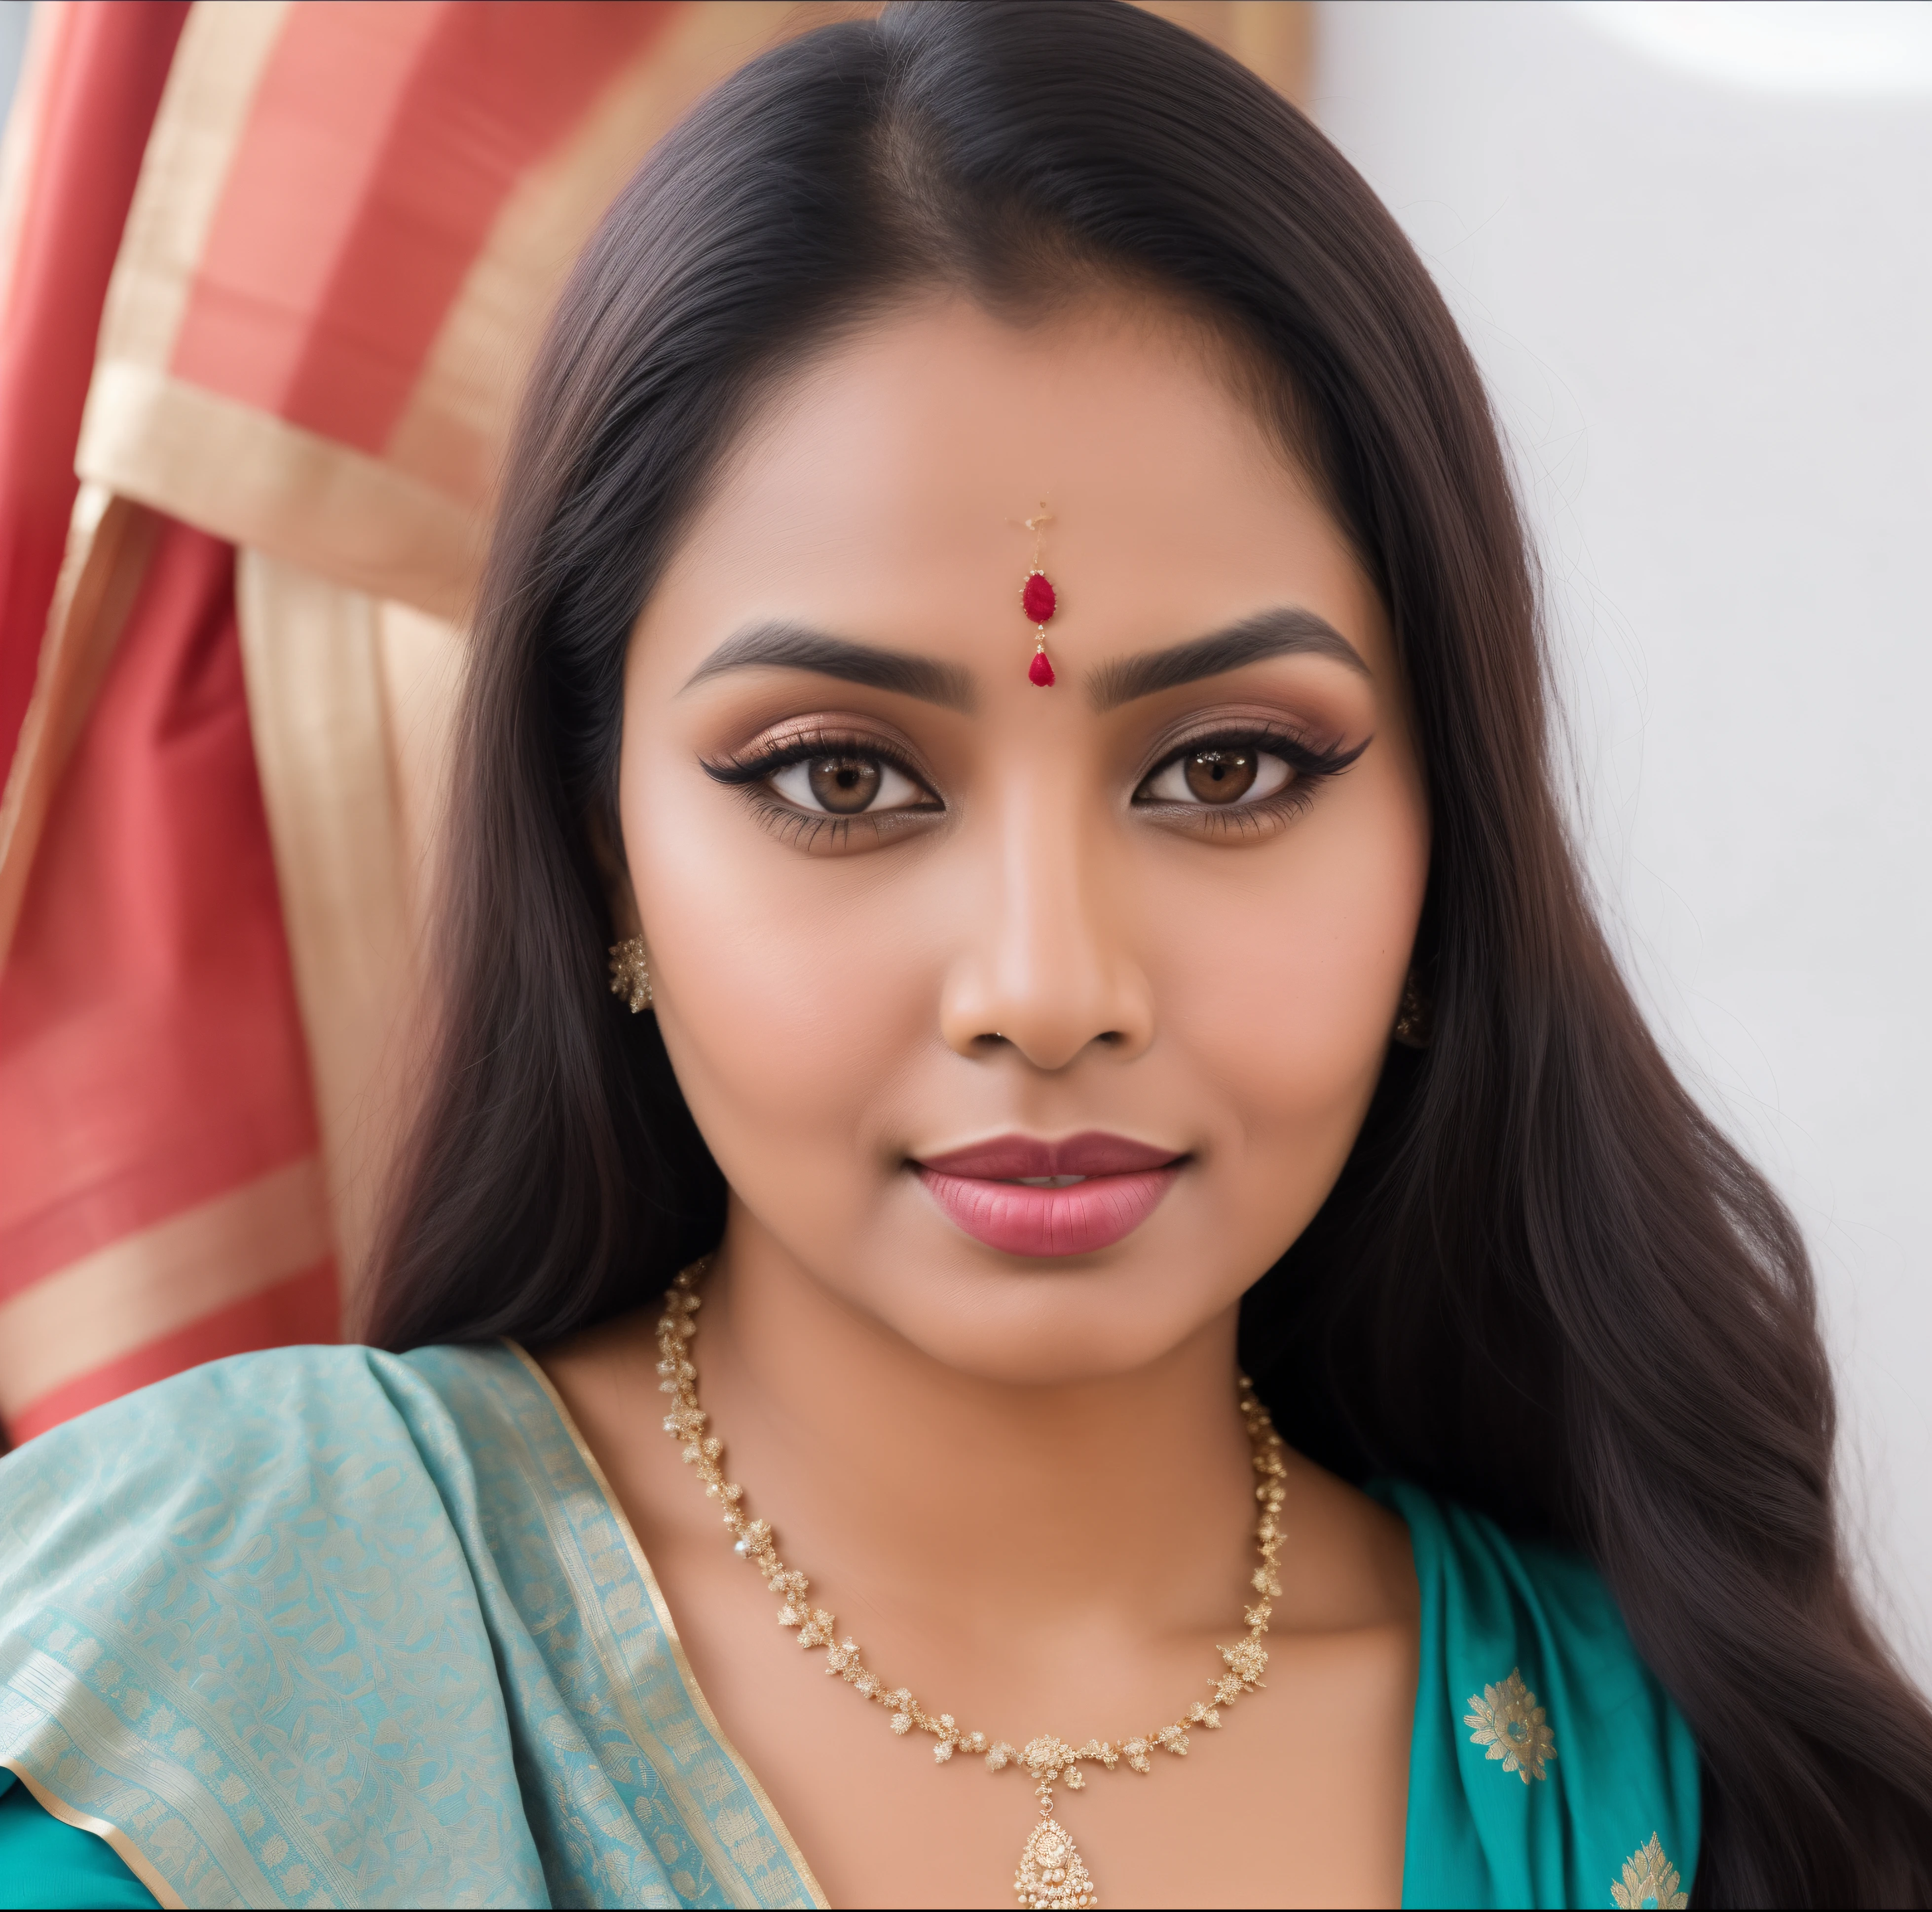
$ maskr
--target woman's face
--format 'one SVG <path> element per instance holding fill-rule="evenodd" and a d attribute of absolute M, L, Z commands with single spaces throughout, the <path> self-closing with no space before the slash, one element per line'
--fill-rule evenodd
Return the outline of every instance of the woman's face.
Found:
<path fill-rule="evenodd" d="M 731 1187 L 728 1251 L 776 1257 L 949 1367 L 1007 1381 L 1090 1379 L 1148 1364 L 1220 1320 L 1317 1211 L 1350 1151 L 1384 1058 L 1424 892 L 1429 827 L 1401 679 L 1382 608 L 1342 536 L 1198 337 L 1180 320 L 1121 304 L 1018 329 L 964 301 L 933 299 L 840 342 L 763 407 L 640 617 L 626 667 L 621 796 L 624 847 L 668 1051 L 692 1110 Z M 1058 596 L 1046 637 L 1056 683 L 1030 681 L 1036 633 L 1020 602 L 1044 500 L 1040 562 Z"/>

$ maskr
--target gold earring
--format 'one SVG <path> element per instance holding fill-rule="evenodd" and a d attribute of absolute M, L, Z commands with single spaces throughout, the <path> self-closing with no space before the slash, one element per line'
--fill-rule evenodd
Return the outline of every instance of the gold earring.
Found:
<path fill-rule="evenodd" d="M 626 1000 L 634 1014 L 653 1005 L 653 991 L 644 938 L 640 935 L 628 938 L 610 947 L 610 993 Z"/>
<path fill-rule="evenodd" d="M 1420 992 L 1413 971 L 1407 978 L 1393 1034 L 1394 1040 L 1406 1046 L 1418 1049 L 1428 1047 L 1430 1034 L 1428 1013 Z"/>

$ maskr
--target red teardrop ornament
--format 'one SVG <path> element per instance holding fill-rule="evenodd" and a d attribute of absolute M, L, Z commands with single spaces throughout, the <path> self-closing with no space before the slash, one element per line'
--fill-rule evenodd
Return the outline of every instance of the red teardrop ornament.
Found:
<path fill-rule="evenodd" d="M 1057 599 L 1054 587 L 1044 574 L 1036 571 L 1028 576 L 1022 592 L 1022 606 L 1028 619 L 1036 625 L 1044 625 L 1054 616 Z"/>
<path fill-rule="evenodd" d="M 1030 666 L 1028 674 L 1030 682 L 1036 686 L 1044 688 L 1051 686 L 1055 683 L 1055 675 L 1051 663 L 1044 650 L 1036 650 Z"/>

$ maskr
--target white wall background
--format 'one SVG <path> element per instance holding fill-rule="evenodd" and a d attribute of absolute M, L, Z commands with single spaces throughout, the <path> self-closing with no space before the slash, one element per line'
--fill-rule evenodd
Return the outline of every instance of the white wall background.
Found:
<path fill-rule="evenodd" d="M 1398 216 L 1442 284 L 1490 380 L 1542 548 L 1585 830 L 1606 908 L 1652 1017 L 1688 1076 L 1792 1202 L 1815 1253 L 1844 1403 L 1847 1500 L 1876 1600 L 1909 1667 L 1932 1688 L 1932 5 L 1352 3 L 1321 7 L 1312 104 L 1318 118 Z"/>

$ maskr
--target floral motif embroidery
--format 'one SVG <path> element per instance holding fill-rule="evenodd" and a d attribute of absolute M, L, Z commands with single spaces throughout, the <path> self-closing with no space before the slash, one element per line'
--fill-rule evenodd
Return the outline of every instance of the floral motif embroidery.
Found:
<path fill-rule="evenodd" d="M 1552 1733 L 1546 1722 L 1546 1712 L 1522 1681 L 1519 1669 L 1513 1669 L 1505 1682 L 1486 1686 L 1480 1698 L 1472 1695 L 1466 1703 L 1472 1709 L 1464 1723 L 1475 1729 L 1470 1736 L 1472 1742 L 1487 1747 L 1487 1759 L 1501 1761 L 1506 1773 L 1517 1773 L 1525 1784 L 1546 1778 L 1545 1763 L 1556 1756 Z"/>
<path fill-rule="evenodd" d="M 1688 1895 L 1680 1889 L 1680 1874 L 1666 1856 L 1654 1832 L 1646 1844 L 1623 1864 L 1622 1880 L 1611 1886 L 1613 1903 L 1625 1912 L 1638 1912 L 1638 1908 L 1663 1908 L 1664 1912 L 1676 1912 L 1688 1905 Z"/>

